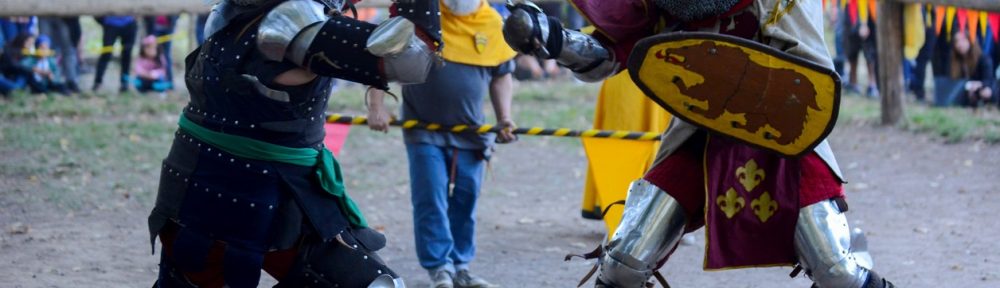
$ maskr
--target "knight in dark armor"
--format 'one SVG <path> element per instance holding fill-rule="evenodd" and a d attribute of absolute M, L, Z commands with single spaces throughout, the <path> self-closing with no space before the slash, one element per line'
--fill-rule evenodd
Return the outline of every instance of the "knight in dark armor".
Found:
<path fill-rule="evenodd" d="M 505 22 L 505 39 L 520 52 L 558 61 L 585 81 L 599 81 L 628 67 L 631 77 L 649 97 L 678 116 L 664 135 L 655 164 L 630 187 L 621 224 L 607 242 L 586 257 L 598 258 L 596 287 L 651 287 L 652 276 L 666 284 L 658 271 L 685 233 L 706 227 L 705 270 L 786 265 L 805 272 L 817 287 L 854 288 L 893 287 L 874 270 L 862 232 L 848 228 L 841 172 L 825 138 L 835 121 L 813 125 L 821 112 L 836 114 L 840 87 L 823 39 L 821 1 L 769 0 L 570 0 L 597 30 L 592 35 L 563 28 L 557 20 L 548 18 L 529 1 L 510 5 L 512 14 Z M 801 141 L 808 141 L 794 154 L 780 149 Z M 725 125 L 711 126 L 722 118 Z"/>
<path fill-rule="evenodd" d="M 396 16 L 377 26 L 352 18 L 353 0 L 224 0 L 215 5 L 207 22 L 205 43 L 187 57 L 185 81 L 192 97 L 180 116 L 173 144 L 163 164 L 156 204 L 148 219 L 152 244 L 158 236 L 162 244 L 159 278 L 154 287 L 257 287 L 262 269 L 279 281 L 277 287 L 404 287 L 402 280 L 375 254 L 387 242 L 384 236 L 369 227 L 361 212 L 345 191 L 340 166 L 323 144 L 325 113 L 333 79 L 338 78 L 371 86 L 370 91 L 388 90 L 388 82 L 421 83 L 435 61 L 441 41 L 437 0 L 398 0 L 392 8 Z"/>

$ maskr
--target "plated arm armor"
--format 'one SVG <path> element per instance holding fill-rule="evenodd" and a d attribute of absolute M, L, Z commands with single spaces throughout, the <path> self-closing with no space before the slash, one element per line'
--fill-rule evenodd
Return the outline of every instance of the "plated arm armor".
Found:
<path fill-rule="evenodd" d="M 504 23 L 504 36 L 509 45 L 519 52 L 545 59 L 555 59 L 560 65 L 568 68 L 575 73 L 576 77 L 583 81 L 592 82 L 603 80 L 617 72 L 619 66 L 612 53 L 592 36 L 575 30 L 564 29 L 558 19 L 546 16 L 537 6 L 530 2 L 524 2 L 509 7 L 511 14 Z"/>
<path fill-rule="evenodd" d="M 417 31 L 426 31 L 426 26 L 419 27 L 405 17 L 395 17 L 378 26 L 336 13 L 328 13 L 326 5 L 310 0 L 291 0 L 278 5 L 264 16 L 258 29 L 257 46 L 264 57 L 273 61 L 290 61 L 314 73 L 324 76 L 338 78 L 386 89 L 388 82 L 418 83 L 424 80 L 432 65 L 435 52 L 432 41 L 433 37 L 419 37 Z"/>

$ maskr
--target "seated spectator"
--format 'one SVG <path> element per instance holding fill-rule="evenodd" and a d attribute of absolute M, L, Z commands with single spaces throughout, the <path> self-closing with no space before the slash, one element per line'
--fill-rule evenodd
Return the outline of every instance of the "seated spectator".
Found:
<path fill-rule="evenodd" d="M 139 92 L 151 92 L 149 91 L 163 92 L 169 89 L 171 85 L 167 76 L 167 67 L 162 46 L 158 45 L 156 37 L 150 35 L 142 40 L 139 56 L 134 66 L 133 72 L 136 76 L 135 82 L 136 88 Z"/>
<path fill-rule="evenodd" d="M 35 36 L 28 34 L 20 34 L 8 43 L 0 65 L 6 78 L 14 80 L 15 82 L 24 83 L 28 85 L 34 93 L 43 93 L 47 90 L 41 81 L 52 76 L 50 71 L 45 71 L 36 66 L 37 62 L 35 44 Z"/>
<path fill-rule="evenodd" d="M 996 77 L 993 64 L 990 58 L 983 55 L 981 47 L 976 43 L 972 43 L 966 30 L 959 30 L 953 36 L 953 50 L 951 54 L 951 64 L 950 75 L 952 80 L 957 81 L 948 95 L 944 95 L 953 104 L 969 107 L 977 107 L 987 104 L 996 103 L 996 98 L 993 94 Z"/>
<path fill-rule="evenodd" d="M 25 87 L 25 77 L 16 77 L 16 75 L 8 76 L 8 70 L 5 64 L 8 61 L 0 61 L 0 95 L 5 96 L 10 95 L 10 93 L 21 88 Z M 9 56 L 5 52 L 7 47 L 0 46 L 0 59 L 5 59 Z"/>
<path fill-rule="evenodd" d="M 56 92 L 62 94 L 68 94 L 66 87 L 54 54 L 51 48 L 51 38 L 45 35 L 41 35 L 34 41 L 29 40 L 25 43 L 27 51 L 19 62 L 23 67 L 30 67 L 33 76 L 29 78 L 28 83 L 31 89 L 32 93 L 41 93 Z"/>

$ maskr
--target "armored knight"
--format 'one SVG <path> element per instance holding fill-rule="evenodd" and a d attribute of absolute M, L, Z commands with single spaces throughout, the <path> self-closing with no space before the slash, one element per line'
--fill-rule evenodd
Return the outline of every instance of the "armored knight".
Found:
<path fill-rule="evenodd" d="M 397 0 L 392 8 L 396 16 L 377 26 L 352 18 L 353 3 L 345 0 L 223 0 L 214 6 L 206 28 L 207 41 L 186 58 L 186 83 L 192 98 L 181 114 L 171 150 L 163 163 L 157 202 L 148 219 L 152 243 L 159 236 L 162 246 L 159 278 L 155 287 L 257 287 L 262 268 L 280 282 L 276 287 L 404 287 L 402 280 L 374 253 L 385 245 L 385 236 L 369 228 L 363 216 L 344 189 L 340 167 L 333 155 L 323 147 L 325 112 L 334 77 L 371 86 L 370 91 L 386 90 L 388 82 L 418 83 L 424 80 L 440 47 L 440 27 L 437 0 Z"/>
<path fill-rule="evenodd" d="M 620 226 L 600 248 L 586 256 L 598 258 L 596 287 L 645 287 L 653 276 L 666 285 L 658 271 L 684 234 L 705 226 L 707 239 L 705 270 L 784 265 L 796 267 L 793 276 L 802 271 L 820 288 L 894 287 L 873 270 L 863 234 L 848 227 L 840 169 L 825 138 L 832 129 L 839 97 L 839 83 L 824 43 L 820 1 L 770 0 L 570 0 L 596 29 L 593 35 L 564 29 L 556 19 L 547 18 L 533 3 L 510 4 L 512 13 L 505 23 L 506 42 L 521 52 L 555 60 L 586 81 L 600 80 L 625 69 L 648 96 L 678 117 L 664 134 L 657 160 L 643 178 L 631 184 Z"/>

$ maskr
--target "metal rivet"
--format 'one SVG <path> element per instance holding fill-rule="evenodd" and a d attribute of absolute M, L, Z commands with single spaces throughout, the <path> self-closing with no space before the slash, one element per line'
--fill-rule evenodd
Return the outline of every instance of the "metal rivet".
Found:
<path fill-rule="evenodd" d="M 251 128 L 255 128 L 255 124 L 251 124 L 250 127 Z"/>
<path fill-rule="evenodd" d="M 245 168 L 246 166 L 246 168 L 250 168 L 250 164 L 246 164 Z"/>
<path fill-rule="evenodd" d="M 364 260 L 367 260 L 368 258 L 367 254 L 366 256 L 365 254 L 363 257 Z"/>
<path fill-rule="evenodd" d="M 382 270 L 378 269 L 380 270 L 377 270 L 378 275 L 379 274 L 382 274 Z"/>
<path fill-rule="evenodd" d="M 212 151 L 212 148 L 208 148 L 207 151 L 210 152 Z"/>
<path fill-rule="evenodd" d="M 264 174 L 268 174 L 268 170 L 263 170 L 262 173 Z"/>
<path fill-rule="evenodd" d="M 796 85 L 801 84 L 801 80 L 799 79 L 795 79 L 794 82 Z"/>
<path fill-rule="evenodd" d="M 238 201 L 237 198 L 233 198 L 232 202 L 235 203 L 239 202 Z"/>
<path fill-rule="evenodd" d="M 209 192 L 211 190 L 209 188 L 205 188 L 205 192 Z"/>
<path fill-rule="evenodd" d="M 253 208 L 255 207 L 255 203 L 250 203 L 250 207 Z"/>
<path fill-rule="evenodd" d="M 233 124 L 238 125 L 239 123 L 239 121 L 237 120 L 233 122 L 235 123 Z"/>
<path fill-rule="evenodd" d="M 269 210 L 273 209 L 273 205 L 269 205 L 268 208 Z"/>
<path fill-rule="evenodd" d="M 234 160 L 232 157 L 230 160 L 231 163 L 235 161 Z"/>
<path fill-rule="evenodd" d="M 217 198 L 221 198 L 222 196 L 222 195 L 220 192 L 218 195 L 217 193 Z"/>
<path fill-rule="evenodd" d="M 240 55 L 235 55 L 237 56 L 234 58 L 239 59 L 242 57 Z"/>
<path fill-rule="evenodd" d="M 222 157 L 222 153 L 220 153 L 219 152 L 218 157 Z"/>
<path fill-rule="evenodd" d="M 193 187 L 194 185 L 194 187 L 198 187 L 198 183 L 194 183 Z"/>

